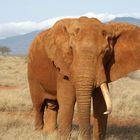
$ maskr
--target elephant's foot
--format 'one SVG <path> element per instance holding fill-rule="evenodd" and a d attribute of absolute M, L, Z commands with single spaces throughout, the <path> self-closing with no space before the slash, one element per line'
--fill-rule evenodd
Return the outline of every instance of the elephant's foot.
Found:
<path fill-rule="evenodd" d="M 71 132 L 63 133 L 63 134 L 60 132 L 58 132 L 58 140 L 70 140 L 71 136 Z"/>
<path fill-rule="evenodd" d="M 67 119 L 67 121 L 65 117 L 64 121 L 62 118 L 61 120 L 61 115 L 60 115 L 58 128 L 58 132 L 59 136 L 61 139 L 59 140 L 68 140 L 71 138 L 71 134 L 72 132 L 71 133 L 72 128 L 71 121 Z"/>
<path fill-rule="evenodd" d="M 84 131 L 80 132 L 80 140 L 91 140 L 91 138 L 90 127 L 89 129 Z"/>
<path fill-rule="evenodd" d="M 89 136 L 79 136 L 81 137 L 77 139 L 81 140 L 91 140 L 91 137 Z"/>
<path fill-rule="evenodd" d="M 68 132 L 66 134 L 66 132 L 62 134 L 63 133 L 58 132 L 57 139 L 58 140 L 70 140 L 71 138 L 71 133 L 73 132 L 70 131 Z M 81 136 L 78 136 L 78 140 L 91 140 L 91 139 L 90 135 L 86 135 L 85 137 L 85 135 L 83 136 L 79 135 Z"/>
<path fill-rule="evenodd" d="M 49 109 L 46 109 L 45 114 L 45 122 L 43 130 L 44 133 L 48 133 L 49 134 L 54 132 L 57 126 L 57 111 Z"/>

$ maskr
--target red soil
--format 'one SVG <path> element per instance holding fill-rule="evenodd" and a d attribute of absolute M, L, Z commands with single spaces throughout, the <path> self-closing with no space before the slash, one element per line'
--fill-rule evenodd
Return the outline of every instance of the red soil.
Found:
<path fill-rule="evenodd" d="M 0 85 L 0 90 L 14 90 L 18 88 L 15 86 L 4 86 Z"/>

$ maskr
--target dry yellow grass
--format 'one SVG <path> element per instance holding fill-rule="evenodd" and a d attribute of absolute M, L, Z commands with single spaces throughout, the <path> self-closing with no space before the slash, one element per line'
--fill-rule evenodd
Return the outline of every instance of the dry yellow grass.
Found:
<path fill-rule="evenodd" d="M 47 136 L 39 132 L 34 131 L 34 123 L 32 109 L 33 111 L 27 80 L 27 59 L 24 57 L 9 56 L 3 57 L 5 56 L 0 56 L 0 85 L 7 86 L 16 86 L 16 89 L 6 90 L 7 89 L 0 90 L 0 140 L 33 140 L 31 139 L 38 140 L 57 140 L 57 135 L 56 131 L 52 136 Z M 110 118 L 118 118 L 122 122 L 111 123 L 108 127 L 107 140 L 140 140 L 140 120 L 139 122 L 140 115 L 140 98 L 139 94 L 140 90 L 140 81 L 133 78 L 125 77 L 109 85 L 111 91 L 113 103 L 113 111 Z M 72 132 L 72 140 L 77 140 L 78 135 L 77 124 Z M 133 120 L 138 123 L 134 124 L 130 125 L 129 122 L 127 126 L 126 120 Z"/>
<path fill-rule="evenodd" d="M 140 118 L 140 80 L 132 79 L 128 77 L 125 77 L 116 81 L 111 84 L 110 83 L 110 88 L 112 96 L 113 104 L 113 110 L 112 114 L 113 116 L 125 119 L 131 118 L 135 119 Z"/>
<path fill-rule="evenodd" d="M 0 111 L 24 111 L 31 110 L 32 107 L 31 102 L 28 85 L 27 80 L 27 66 L 26 59 L 23 57 L 19 57 L 13 56 L 15 57 L 7 56 L 0 56 L 0 86 L 7 86 L 7 88 L 13 86 L 16 88 L 14 89 L 4 90 L 0 90 L 0 97 L 1 95 L 0 102 Z"/>

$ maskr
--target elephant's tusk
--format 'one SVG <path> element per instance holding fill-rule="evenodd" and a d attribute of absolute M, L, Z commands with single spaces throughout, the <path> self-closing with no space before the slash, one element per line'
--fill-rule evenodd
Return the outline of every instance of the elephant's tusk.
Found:
<path fill-rule="evenodd" d="M 106 83 L 101 84 L 100 86 L 103 96 L 104 97 L 107 109 L 107 111 L 103 113 L 106 114 L 110 114 L 112 110 L 112 104 L 110 94 Z"/>

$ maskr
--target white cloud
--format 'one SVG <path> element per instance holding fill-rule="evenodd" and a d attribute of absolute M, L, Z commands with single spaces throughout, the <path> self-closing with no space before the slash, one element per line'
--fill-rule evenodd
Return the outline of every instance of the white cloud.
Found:
<path fill-rule="evenodd" d="M 16 35 L 20 34 L 24 34 L 31 31 L 36 30 L 36 23 L 29 21 L 25 21 L 27 22 L 13 22 L 4 24 L 0 24 L 0 38 L 3 38 Z"/>
<path fill-rule="evenodd" d="M 90 12 L 88 14 L 87 12 L 84 16 L 90 17 L 94 17 L 97 18 L 103 22 L 106 22 L 112 20 L 117 17 L 129 17 L 140 18 L 140 13 L 134 13 L 130 14 L 126 13 L 120 14 L 116 14 L 102 13 L 98 14 Z"/>
<path fill-rule="evenodd" d="M 64 18 L 77 17 L 75 16 L 61 16 L 63 17 L 58 17 L 50 19 L 45 20 L 40 22 L 34 22 L 30 21 L 20 22 L 12 22 L 4 24 L 0 24 L 0 38 L 4 38 L 17 35 L 21 34 L 25 34 L 33 31 L 38 30 L 44 29 L 50 27 L 57 21 Z M 117 17 L 129 16 L 130 17 L 140 18 L 140 14 L 136 13 L 130 14 L 132 15 L 125 13 L 127 14 L 116 14 L 102 13 L 98 14 L 90 12 L 88 13 L 87 13 L 81 16 L 94 17 L 95 17 L 104 22 L 109 21 Z"/>
<path fill-rule="evenodd" d="M 57 21 L 63 18 L 66 18 L 64 17 L 56 17 L 56 18 L 44 20 L 45 21 L 37 22 L 28 21 L 22 22 L 12 22 L 4 24 L 0 24 L 0 39 L 5 38 L 12 36 L 23 34 L 25 34 L 36 30 L 40 30 L 50 27 Z"/>
<path fill-rule="evenodd" d="M 115 18 L 116 16 L 112 14 L 104 13 L 97 14 L 93 13 L 89 13 L 91 12 L 87 13 L 83 16 L 92 17 L 93 17 L 97 18 L 103 22 L 109 21 Z"/>

